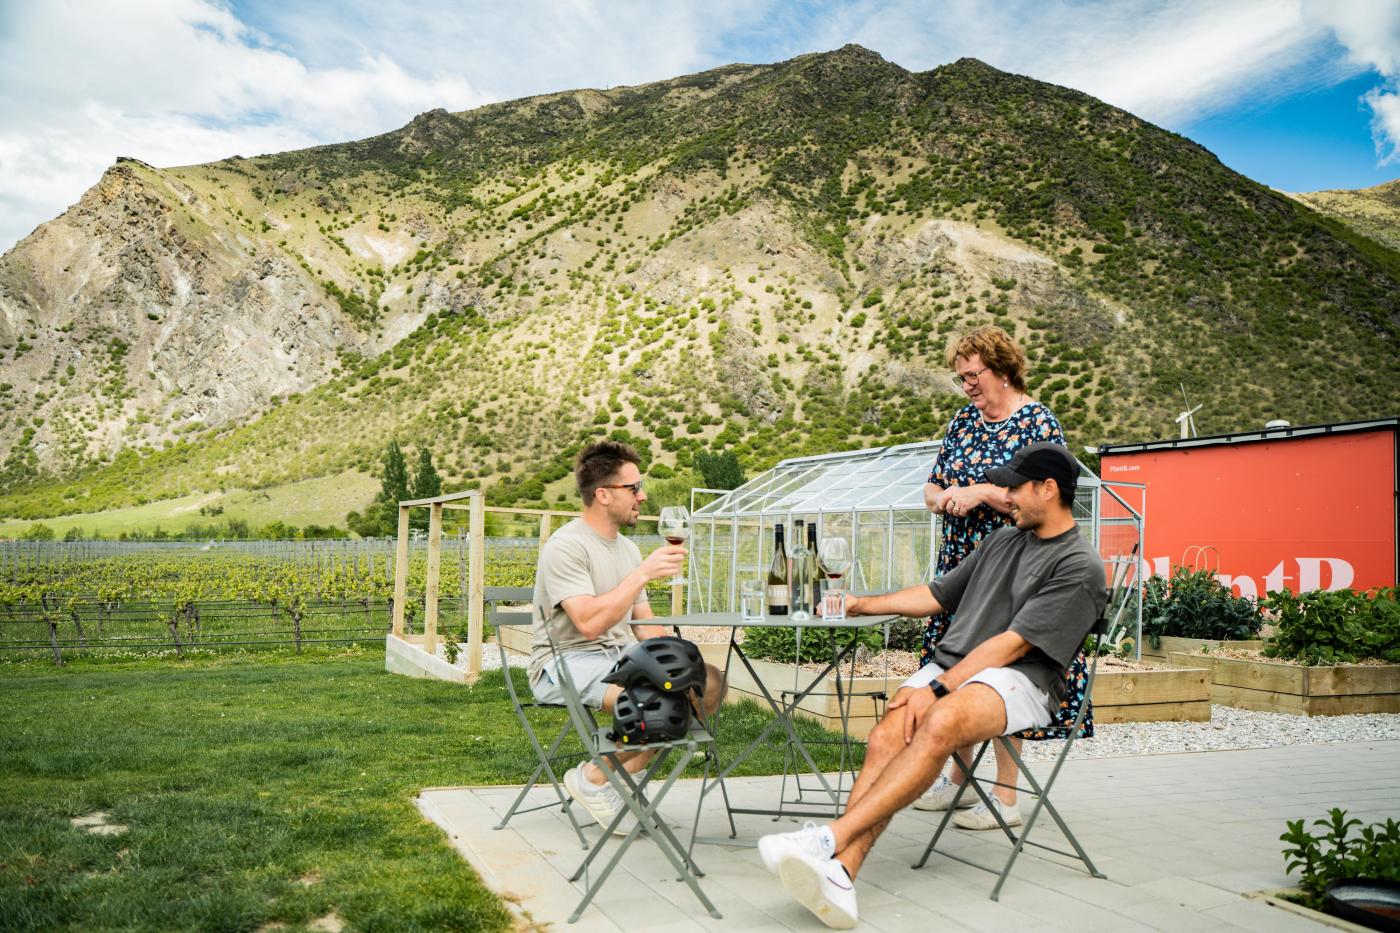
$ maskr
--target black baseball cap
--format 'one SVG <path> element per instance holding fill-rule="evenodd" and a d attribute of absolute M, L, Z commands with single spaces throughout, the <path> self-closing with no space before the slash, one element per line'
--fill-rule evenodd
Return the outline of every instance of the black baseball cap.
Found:
<path fill-rule="evenodd" d="M 1080 465 L 1064 445 L 1052 442 L 1038 442 L 1019 449 L 1006 465 L 989 469 L 986 474 L 986 482 L 1003 487 L 1013 487 L 1028 481 L 1035 481 L 1053 478 L 1061 488 L 1076 488 Z"/>

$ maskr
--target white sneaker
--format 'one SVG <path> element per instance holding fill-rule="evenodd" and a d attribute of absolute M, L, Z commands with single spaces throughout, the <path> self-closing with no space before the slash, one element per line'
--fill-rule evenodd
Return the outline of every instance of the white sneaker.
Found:
<path fill-rule="evenodd" d="M 984 830 L 999 829 L 1000 825 L 985 803 L 979 801 L 971 810 L 954 814 L 953 823 L 960 828 L 976 830 Z M 1007 804 L 992 794 L 991 799 L 1007 826 L 1016 826 L 1021 824 L 1022 820 L 1018 806 L 1014 804 Z"/>
<path fill-rule="evenodd" d="M 780 863 L 779 873 L 785 888 L 792 897 L 810 911 L 828 927 L 839 929 L 849 929 L 855 927 L 858 921 L 857 899 L 853 883 L 841 863 L 833 858 L 824 858 L 805 851 L 785 852 Z"/>
<path fill-rule="evenodd" d="M 945 774 L 940 774 L 934 782 L 912 805 L 916 809 L 927 811 L 944 811 L 950 806 L 962 785 L 954 783 Z M 958 809 L 972 808 L 978 801 L 977 795 L 970 790 L 964 793 L 958 804 Z"/>
<path fill-rule="evenodd" d="M 579 764 L 565 772 L 562 782 L 572 798 L 584 807 L 601 827 L 608 827 L 619 812 L 626 809 L 621 797 L 609 781 L 600 786 L 592 784 L 582 773 L 583 764 Z M 635 818 L 628 812 L 613 830 L 614 835 L 627 835 L 635 824 Z"/>
<path fill-rule="evenodd" d="M 814 821 L 807 821 L 801 830 L 785 833 L 764 835 L 758 840 L 757 847 L 766 868 L 774 874 L 778 874 L 781 859 L 791 853 L 805 853 L 821 859 L 829 859 L 835 855 L 834 838 Z"/>

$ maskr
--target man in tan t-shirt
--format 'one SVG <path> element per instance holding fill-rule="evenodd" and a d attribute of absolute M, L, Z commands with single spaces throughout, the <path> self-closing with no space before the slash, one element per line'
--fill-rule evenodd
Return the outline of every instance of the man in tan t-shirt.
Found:
<path fill-rule="evenodd" d="M 575 477 L 584 505 L 583 513 L 552 534 L 540 552 L 534 589 L 534 636 L 529 672 L 532 691 L 539 702 L 563 703 L 551 642 L 552 638 L 585 704 L 611 713 L 622 687 L 601 682 L 627 647 L 639 639 L 668 634 L 661 626 L 638 624 L 654 618 L 644 590 L 649 582 L 678 575 L 687 551 L 682 546 L 662 546 L 643 559 L 637 546 L 618 531 L 636 525 L 645 496 L 637 453 L 625 444 L 603 440 L 586 447 L 576 459 Z M 586 762 L 566 772 L 563 779 L 566 788 L 601 825 L 607 825 L 624 805 L 600 769 Z M 723 699 L 723 677 L 714 666 L 708 665 L 704 705 L 706 714 L 712 713 Z M 643 751 L 622 756 L 625 768 L 634 774 L 644 768 L 652 755 Z M 620 822 L 618 832 L 630 831 L 629 820 Z"/>

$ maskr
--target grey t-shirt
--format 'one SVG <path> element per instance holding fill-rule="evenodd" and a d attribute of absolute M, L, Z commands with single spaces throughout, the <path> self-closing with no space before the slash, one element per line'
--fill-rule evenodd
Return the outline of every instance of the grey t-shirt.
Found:
<path fill-rule="evenodd" d="M 565 599 L 581 595 L 597 596 L 615 589 L 641 562 L 640 552 L 635 543 L 622 535 L 609 539 L 598 533 L 580 518 L 575 518 L 553 533 L 540 550 L 533 599 L 533 638 L 529 672 L 531 684 L 537 682 L 544 664 L 550 657 L 550 634 L 561 651 L 576 652 L 619 650 L 637 640 L 630 628 L 632 610 L 597 639 L 584 638 L 560 605 Z M 634 607 L 647 604 L 644 590 L 634 602 Z"/>
<path fill-rule="evenodd" d="M 1050 696 L 1052 714 L 1065 696 L 1065 673 L 1103 609 L 1107 600 L 1105 569 L 1102 559 L 1076 526 L 1054 538 L 1040 539 L 1033 532 L 1007 526 L 988 536 L 956 569 L 929 584 L 934 597 L 945 610 L 957 612 L 953 622 L 935 650 L 934 662 L 949 669 L 984 641 L 1011 629 L 1033 645 L 1029 652 L 1011 664 Z"/>

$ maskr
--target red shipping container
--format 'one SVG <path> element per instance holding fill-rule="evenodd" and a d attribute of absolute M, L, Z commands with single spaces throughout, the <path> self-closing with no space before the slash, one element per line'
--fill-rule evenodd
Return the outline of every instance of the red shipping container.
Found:
<path fill-rule="evenodd" d="M 1128 445 L 1106 446 L 1100 449 L 1103 481 L 1146 484 L 1143 574 L 1167 575 L 1179 564 L 1213 568 L 1238 595 L 1262 598 L 1268 590 L 1364 589 L 1395 585 L 1400 571 L 1397 464 L 1400 460 L 1400 418 L 1375 421 L 1293 428 Z M 1135 509 L 1144 506 L 1138 490 L 1118 490 Z"/>

